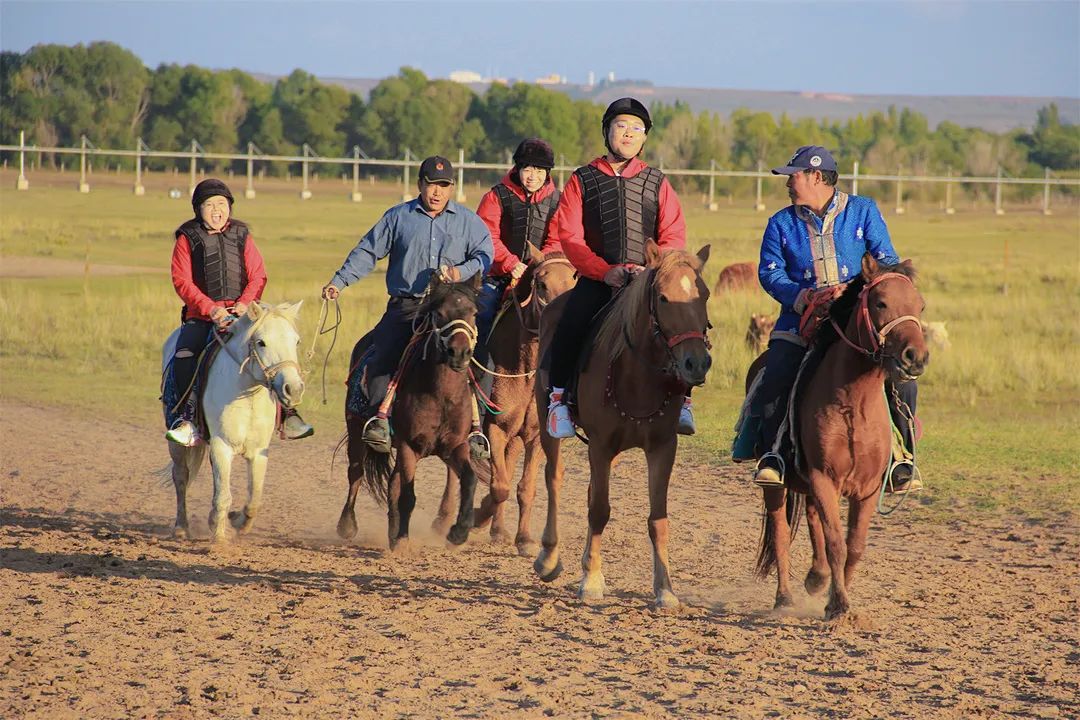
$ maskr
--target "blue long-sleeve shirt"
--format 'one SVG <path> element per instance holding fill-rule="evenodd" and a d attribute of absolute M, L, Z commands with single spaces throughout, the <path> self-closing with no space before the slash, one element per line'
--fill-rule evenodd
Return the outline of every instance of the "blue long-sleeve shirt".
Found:
<path fill-rule="evenodd" d="M 824 218 L 819 217 L 806 206 L 789 206 L 778 212 L 769 219 L 763 238 L 758 270 L 760 283 L 767 293 L 781 304 L 781 312 L 775 326 L 774 333 L 797 336 L 800 316 L 794 307 L 801 291 L 808 288 L 815 289 L 849 282 L 860 272 L 862 256 L 868 251 L 882 264 L 894 264 L 899 262 L 881 213 L 872 199 L 836 191 Z"/>
<path fill-rule="evenodd" d="M 432 273 L 442 266 L 452 266 L 458 268 L 462 281 L 478 273 L 485 274 L 493 260 L 493 245 L 488 228 L 474 212 L 451 200 L 438 216 L 432 217 L 424 209 L 418 197 L 389 209 L 358 243 L 332 278 L 331 283 L 339 288 L 347 287 L 369 274 L 378 260 L 390 255 L 385 279 L 390 296 L 421 296 L 428 286 Z"/>

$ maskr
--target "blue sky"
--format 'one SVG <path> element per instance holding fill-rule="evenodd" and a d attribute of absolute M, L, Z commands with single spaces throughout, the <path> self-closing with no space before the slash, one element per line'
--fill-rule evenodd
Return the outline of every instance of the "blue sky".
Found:
<path fill-rule="evenodd" d="M 677 86 L 879 94 L 1080 96 L 1080 0 L 1041 2 L 766 2 L 520 2 L 235 2 L 69 2 L 0 0 L 0 48 L 21 53 L 37 43 L 76 44 L 108 39 L 130 49 L 150 67 L 173 62 L 281 75 L 299 67 L 322 77 L 385 77 L 404 65 L 417 67 L 432 77 L 443 77 L 456 68 L 529 80 L 555 72 L 574 82 L 585 82 L 589 71 Z"/>

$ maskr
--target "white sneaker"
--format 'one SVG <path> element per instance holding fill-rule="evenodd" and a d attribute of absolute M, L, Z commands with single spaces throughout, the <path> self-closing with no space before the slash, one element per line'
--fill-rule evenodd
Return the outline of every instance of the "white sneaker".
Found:
<path fill-rule="evenodd" d="M 175 423 L 165 434 L 166 439 L 185 447 L 193 447 L 201 441 L 201 437 L 196 426 L 191 421 L 182 419 Z"/>
<path fill-rule="evenodd" d="M 696 427 L 692 410 L 690 397 L 686 397 L 680 412 L 677 430 L 678 434 L 685 435 L 694 435 L 696 432 Z"/>
<path fill-rule="evenodd" d="M 569 408 L 563 401 L 563 392 L 551 391 L 547 419 L 547 431 L 552 438 L 561 439 L 573 438 L 576 434 L 576 428 L 571 418 Z"/>

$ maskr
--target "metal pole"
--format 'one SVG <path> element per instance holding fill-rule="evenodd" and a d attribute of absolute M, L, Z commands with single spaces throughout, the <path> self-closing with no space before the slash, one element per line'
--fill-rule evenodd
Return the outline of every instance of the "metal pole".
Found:
<path fill-rule="evenodd" d="M 16 188 L 18 190 L 27 190 L 29 187 L 28 179 L 26 178 L 24 170 L 25 166 L 25 149 L 25 132 L 20 130 L 19 172 Z"/>
<path fill-rule="evenodd" d="M 403 187 L 402 200 L 405 201 L 412 199 L 412 195 L 409 191 L 409 171 L 410 151 L 407 147 L 404 152 L 403 175 Z"/>
<path fill-rule="evenodd" d="M 86 161 L 87 139 L 85 135 L 81 135 L 81 141 L 80 164 L 80 180 L 78 188 L 80 193 L 89 193 L 90 190 L 86 175 Z"/>
<path fill-rule="evenodd" d="M 353 149 L 353 183 L 350 198 L 352 202 L 362 202 L 362 194 L 359 189 L 359 170 L 360 148 L 356 144 Z"/>
<path fill-rule="evenodd" d="M 858 182 L 859 162 L 854 160 L 853 167 L 852 192 L 853 196 L 858 194 Z"/>
<path fill-rule="evenodd" d="M 247 184 L 245 190 L 245 199 L 254 199 L 256 196 L 256 192 L 253 185 L 253 163 L 254 145 L 253 141 L 248 143 L 247 174 Z"/>
<path fill-rule="evenodd" d="M 300 195 L 300 198 L 304 200 L 311 198 L 312 194 L 308 186 L 309 176 L 308 163 L 307 159 L 310 149 L 307 143 L 304 143 L 302 147 L 302 154 L 304 159 L 302 161 L 302 187 Z"/>
<path fill-rule="evenodd" d="M 463 176 L 463 167 L 465 160 L 464 149 L 459 147 L 459 159 L 457 185 L 457 190 L 456 201 L 463 204 L 466 200 Z"/>
<path fill-rule="evenodd" d="M 135 196 L 141 196 L 145 195 L 145 188 L 142 184 L 141 177 L 141 155 L 143 143 L 140 136 L 136 144 L 135 164 L 136 176 L 135 183 L 133 191 Z"/>
<path fill-rule="evenodd" d="M 897 215 L 901 215 L 905 213 L 905 209 L 903 206 L 903 202 L 902 179 L 902 166 L 897 171 L 897 176 L 896 203 L 895 212 Z"/>
<path fill-rule="evenodd" d="M 1002 207 L 1002 186 L 1001 182 L 1002 174 L 1002 169 L 999 164 L 997 174 L 997 180 L 995 192 L 995 215 L 1003 215 L 1004 211 Z"/>
<path fill-rule="evenodd" d="M 190 165 L 189 196 L 193 196 L 196 184 L 196 159 L 195 154 L 198 146 L 196 140 L 193 139 L 191 145 L 191 151 L 192 155 Z"/>
<path fill-rule="evenodd" d="M 951 171 L 951 167 L 947 167 L 947 178 L 949 178 L 946 182 L 945 188 L 946 192 L 945 201 L 945 207 L 944 211 L 946 215 L 951 215 L 955 214 L 955 209 L 952 204 L 952 183 L 951 179 L 952 175 Z"/>
<path fill-rule="evenodd" d="M 709 211 L 718 211 L 718 205 L 715 201 L 715 178 L 716 162 L 713 158 L 710 162 L 709 189 L 708 202 L 707 207 Z"/>
<path fill-rule="evenodd" d="M 762 160 L 759 159 L 757 163 L 757 171 L 759 174 L 756 179 L 756 190 L 755 211 L 762 211 L 766 209 L 762 199 L 763 180 L 760 174 L 762 171 Z"/>
<path fill-rule="evenodd" d="M 1050 170 L 1048 167 L 1044 169 L 1044 173 L 1045 179 L 1043 199 L 1043 215 L 1051 215 L 1052 213 L 1050 209 L 1050 186 L 1049 182 L 1050 178 Z"/>

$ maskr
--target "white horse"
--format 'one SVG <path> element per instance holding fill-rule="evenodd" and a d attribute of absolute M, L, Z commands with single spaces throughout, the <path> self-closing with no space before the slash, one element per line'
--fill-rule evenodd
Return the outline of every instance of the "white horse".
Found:
<path fill-rule="evenodd" d="M 230 335 L 208 371 L 201 402 L 209 433 L 209 445 L 214 487 L 213 501 L 209 521 L 212 542 L 225 542 L 230 537 L 225 521 L 226 512 L 233 527 L 242 534 L 250 530 L 260 504 L 268 457 L 267 451 L 276 423 L 275 397 L 286 409 L 299 405 L 304 389 L 296 354 L 300 339 L 296 324 L 301 302 L 273 307 L 260 303 L 251 303 L 245 315 L 232 323 Z M 189 482 L 196 477 L 206 454 L 206 444 L 188 448 L 169 442 L 177 504 L 174 537 L 188 537 L 186 497 Z M 249 497 L 243 511 L 229 512 L 231 501 L 230 479 L 232 460 L 237 453 L 248 461 Z M 172 333 L 163 346 L 163 371 L 172 358 L 179 330 Z"/>

